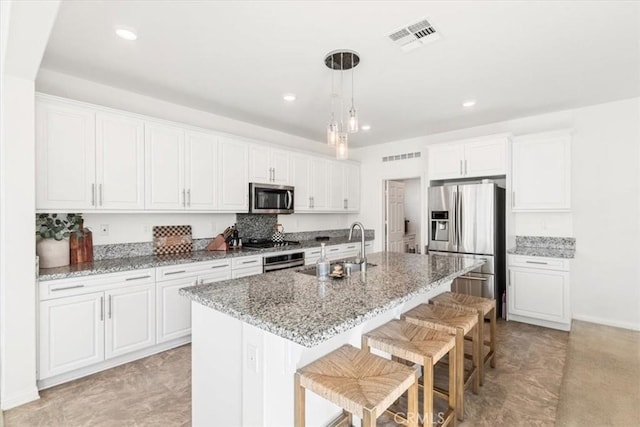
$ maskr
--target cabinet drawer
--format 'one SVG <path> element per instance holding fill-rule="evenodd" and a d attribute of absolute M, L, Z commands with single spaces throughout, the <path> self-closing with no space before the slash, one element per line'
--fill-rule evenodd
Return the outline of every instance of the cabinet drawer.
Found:
<path fill-rule="evenodd" d="M 106 290 L 116 287 L 147 284 L 155 282 L 155 268 L 146 269 L 123 272 L 64 279 L 46 281 L 39 283 L 39 296 L 40 300 L 45 300 L 76 295 L 81 295 L 93 292 Z"/>
<path fill-rule="evenodd" d="M 240 269 L 244 269 L 250 267 L 259 266 L 262 273 L 263 255 L 259 255 L 255 256 L 251 256 L 232 258 L 232 270 Z"/>
<path fill-rule="evenodd" d="M 160 281 L 184 278 L 195 276 L 202 272 L 207 272 L 210 270 L 223 270 L 231 265 L 231 259 L 223 259 L 214 261 L 175 265 L 160 267 L 157 268 L 157 280 Z"/>
<path fill-rule="evenodd" d="M 242 268 L 238 269 L 234 269 L 231 274 L 233 279 L 235 279 L 245 277 L 262 274 L 263 270 L 262 265 L 258 265 L 260 266 L 255 266 Z"/>
<path fill-rule="evenodd" d="M 516 255 L 508 255 L 508 262 L 509 266 L 526 267 L 530 268 L 554 270 L 569 271 L 569 259 L 530 256 Z"/>

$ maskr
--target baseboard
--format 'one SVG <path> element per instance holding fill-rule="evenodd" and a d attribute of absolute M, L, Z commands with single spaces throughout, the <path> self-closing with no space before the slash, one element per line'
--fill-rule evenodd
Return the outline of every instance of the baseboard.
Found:
<path fill-rule="evenodd" d="M 1 409 L 5 411 L 13 408 L 39 399 L 40 398 L 37 387 L 35 385 L 28 389 L 14 395 L 8 395 L 10 396 L 3 395 L 1 403 Z"/>
<path fill-rule="evenodd" d="M 515 321 L 534 325 L 543 327 L 565 331 L 570 331 L 571 325 L 569 322 L 568 324 L 550 321 L 510 314 L 508 314 L 507 319 L 509 321 Z"/>
<path fill-rule="evenodd" d="M 626 329 L 637 331 L 640 331 L 640 324 L 635 324 L 630 322 L 618 321 L 591 316 L 585 315 L 575 315 L 575 313 L 572 317 L 573 320 L 576 320 L 608 326 Z"/>

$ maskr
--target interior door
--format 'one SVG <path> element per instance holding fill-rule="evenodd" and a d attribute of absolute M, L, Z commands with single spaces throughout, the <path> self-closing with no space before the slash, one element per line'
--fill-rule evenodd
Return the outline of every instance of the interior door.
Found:
<path fill-rule="evenodd" d="M 494 254 L 495 218 L 495 184 L 472 184 L 458 186 L 458 205 L 457 209 L 458 233 L 458 252 L 464 253 L 487 254 Z"/>
<path fill-rule="evenodd" d="M 396 181 L 386 181 L 386 216 L 387 238 L 386 251 L 404 253 L 404 199 L 405 183 Z"/>

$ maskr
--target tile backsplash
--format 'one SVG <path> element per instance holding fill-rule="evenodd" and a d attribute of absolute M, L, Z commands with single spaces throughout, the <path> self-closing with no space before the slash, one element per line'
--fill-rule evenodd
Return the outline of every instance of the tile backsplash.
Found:
<path fill-rule="evenodd" d="M 250 238 L 263 239 L 270 239 L 273 233 L 274 227 L 277 222 L 277 215 L 263 214 L 236 214 L 236 221 L 239 237 L 246 239 Z"/>

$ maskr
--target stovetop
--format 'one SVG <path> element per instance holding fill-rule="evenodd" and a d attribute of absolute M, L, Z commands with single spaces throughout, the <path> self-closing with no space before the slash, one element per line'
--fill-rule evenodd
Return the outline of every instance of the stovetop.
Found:
<path fill-rule="evenodd" d="M 297 241 L 292 241 L 286 240 L 282 242 L 274 242 L 268 239 L 247 239 L 243 241 L 243 247 L 250 248 L 266 248 L 277 247 L 296 246 L 301 244 Z"/>

